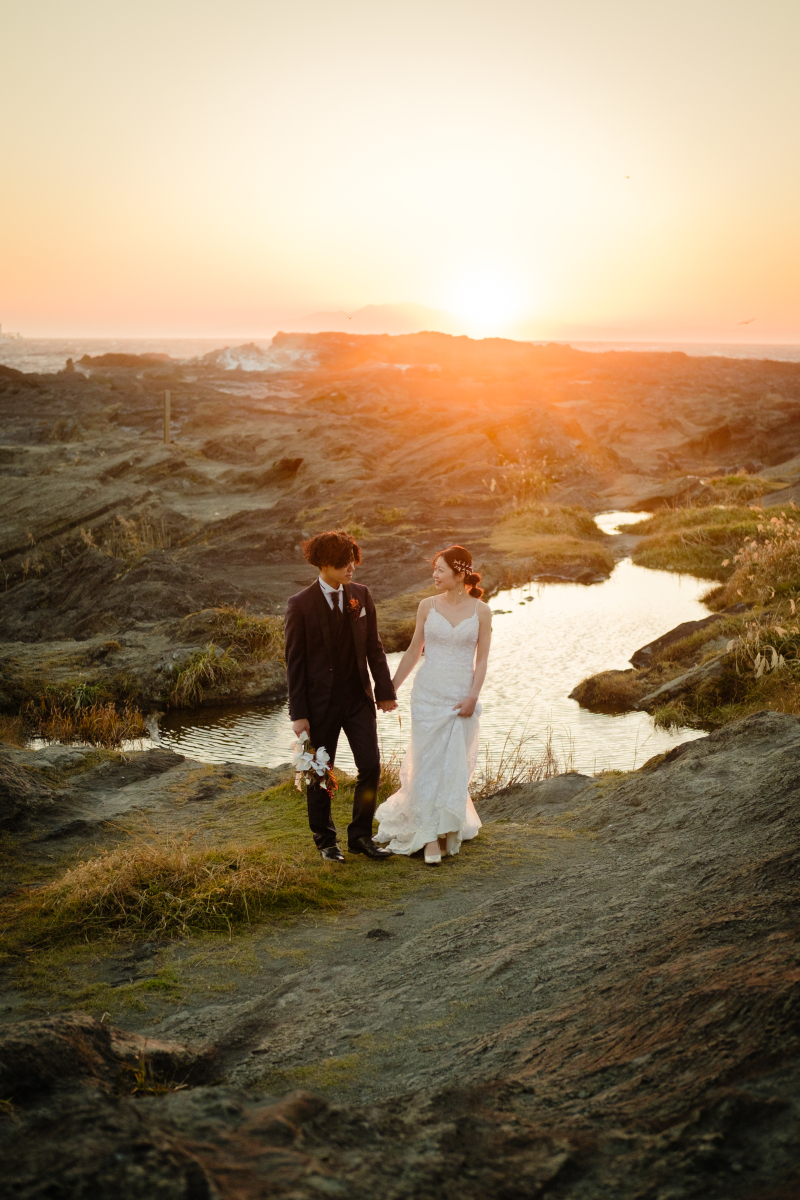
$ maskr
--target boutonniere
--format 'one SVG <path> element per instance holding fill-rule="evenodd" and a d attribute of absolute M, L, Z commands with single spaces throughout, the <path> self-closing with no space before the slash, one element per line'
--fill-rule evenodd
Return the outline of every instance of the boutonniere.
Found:
<path fill-rule="evenodd" d="M 347 609 L 348 614 L 353 621 L 359 619 L 361 607 L 359 601 L 354 596 L 348 600 Z"/>

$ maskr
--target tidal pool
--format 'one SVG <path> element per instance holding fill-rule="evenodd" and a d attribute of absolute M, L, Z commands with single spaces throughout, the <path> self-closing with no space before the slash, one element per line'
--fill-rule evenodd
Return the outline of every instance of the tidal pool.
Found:
<path fill-rule="evenodd" d="M 497 758 L 505 745 L 525 736 L 527 753 L 537 754 L 551 730 L 554 749 L 562 762 L 587 773 L 608 769 L 634 769 L 652 756 L 703 734 L 695 730 L 657 731 L 647 713 L 612 716 L 587 712 L 567 695 L 585 677 L 602 670 L 628 668 L 630 654 L 681 622 L 709 615 L 699 598 L 710 586 L 706 580 L 638 567 L 628 559 L 621 561 L 607 581 L 591 586 L 546 582 L 503 591 L 492 597 L 493 639 L 488 675 L 481 697 L 483 708 L 481 723 L 482 750 Z M 160 726 L 161 740 L 183 754 L 208 762 L 236 761 L 271 766 L 288 762 L 294 742 L 286 704 L 200 710 L 186 717 L 177 712 L 165 715 Z M 409 679 L 400 691 L 399 714 L 379 714 L 379 730 L 384 754 L 404 749 L 410 732 Z M 619 524 L 648 514 L 602 514 L 597 523 L 610 533 Z M 346 771 L 354 766 L 345 738 L 341 738 L 336 761 Z M 400 653 L 387 656 L 392 669 L 401 657 Z"/>

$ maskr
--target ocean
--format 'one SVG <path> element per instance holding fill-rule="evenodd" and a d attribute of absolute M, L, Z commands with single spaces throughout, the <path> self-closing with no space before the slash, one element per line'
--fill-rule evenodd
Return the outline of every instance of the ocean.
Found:
<path fill-rule="evenodd" d="M 257 370 L 284 368 L 289 364 L 283 356 L 281 363 L 269 360 L 270 337 L 253 339 L 237 338 L 21 338 L 2 336 L 0 340 L 0 363 L 28 372 L 48 373 L 63 370 L 68 356 L 76 361 L 86 354 L 93 356 L 110 352 L 141 354 L 151 352 L 166 353 L 174 358 L 186 361 L 229 348 L 227 353 L 217 361 L 233 370 L 238 365 L 244 369 Z M 682 351 L 691 356 L 709 356 L 748 359 L 767 359 L 786 362 L 800 362 L 800 344 L 619 342 L 588 342 L 569 340 L 561 343 L 587 352 L 620 351 L 661 352 Z M 263 357 L 252 351 L 253 342 L 262 351 Z"/>

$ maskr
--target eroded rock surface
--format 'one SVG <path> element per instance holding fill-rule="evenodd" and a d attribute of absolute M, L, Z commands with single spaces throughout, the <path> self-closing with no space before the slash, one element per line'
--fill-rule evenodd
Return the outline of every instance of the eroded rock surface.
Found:
<path fill-rule="evenodd" d="M 793 1196 L 800 1186 L 800 1023 L 797 921 L 800 818 L 800 719 L 764 712 L 676 749 L 633 774 L 569 781 L 570 809 L 519 820 L 521 795 L 495 796 L 484 808 L 516 817 L 512 824 L 491 825 L 520 853 L 458 883 L 462 862 L 448 862 L 447 888 L 410 895 L 398 911 L 357 913 L 346 923 L 295 927 L 275 936 L 280 952 L 259 954 L 235 996 L 209 998 L 206 988 L 155 1024 L 131 1030 L 159 1041 L 151 1057 L 159 1078 L 191 1085 L 171 1094 L 135 1096 L 125 1063 L 147 1057 L 147 1048 L 95 1023 L 61 1026 L 62 1017 L 6 1026 L 12 1050 L 1 1079 L 15 1119 L 0 1124 L 6 1185 L 14 1196 L 253 1197 L 505 1197 L 556 1196 L 566 1200 L 689 1197 L 734 1200 Z M 563 778 L 547 785 L 552 795 L 568 786 Z M 74 1038 L 81 1054 L 62 1051 Z M 394 936 L 367 937 L 377 927 Z"/>

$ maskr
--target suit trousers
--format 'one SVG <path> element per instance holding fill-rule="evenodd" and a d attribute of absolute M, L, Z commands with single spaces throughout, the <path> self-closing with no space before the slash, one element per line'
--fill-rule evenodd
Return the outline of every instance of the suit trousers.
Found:
<path fill-rule="evenodd" d="M 310 741 L 315 748 L 325 747 L 334 766 L 339 736 L 344 731 L 350 746 L 357 769 L 357 779 L 353 801 L 352 821 L 348 828 L 348 843 L 352 844 L 360 836 L 372 837 L 380 769 L 380 755 L 378 743 L 375 704 L 361 691 L 357 694 L 340 694 L 323 714 L 310 717 Z M 307 800 L 309 824 L 317 847 L 321 850 L 337 844 L 337 833 L 331 810 L 331 799 L 325 788 L 315 783 L 307 786 Z"/>

